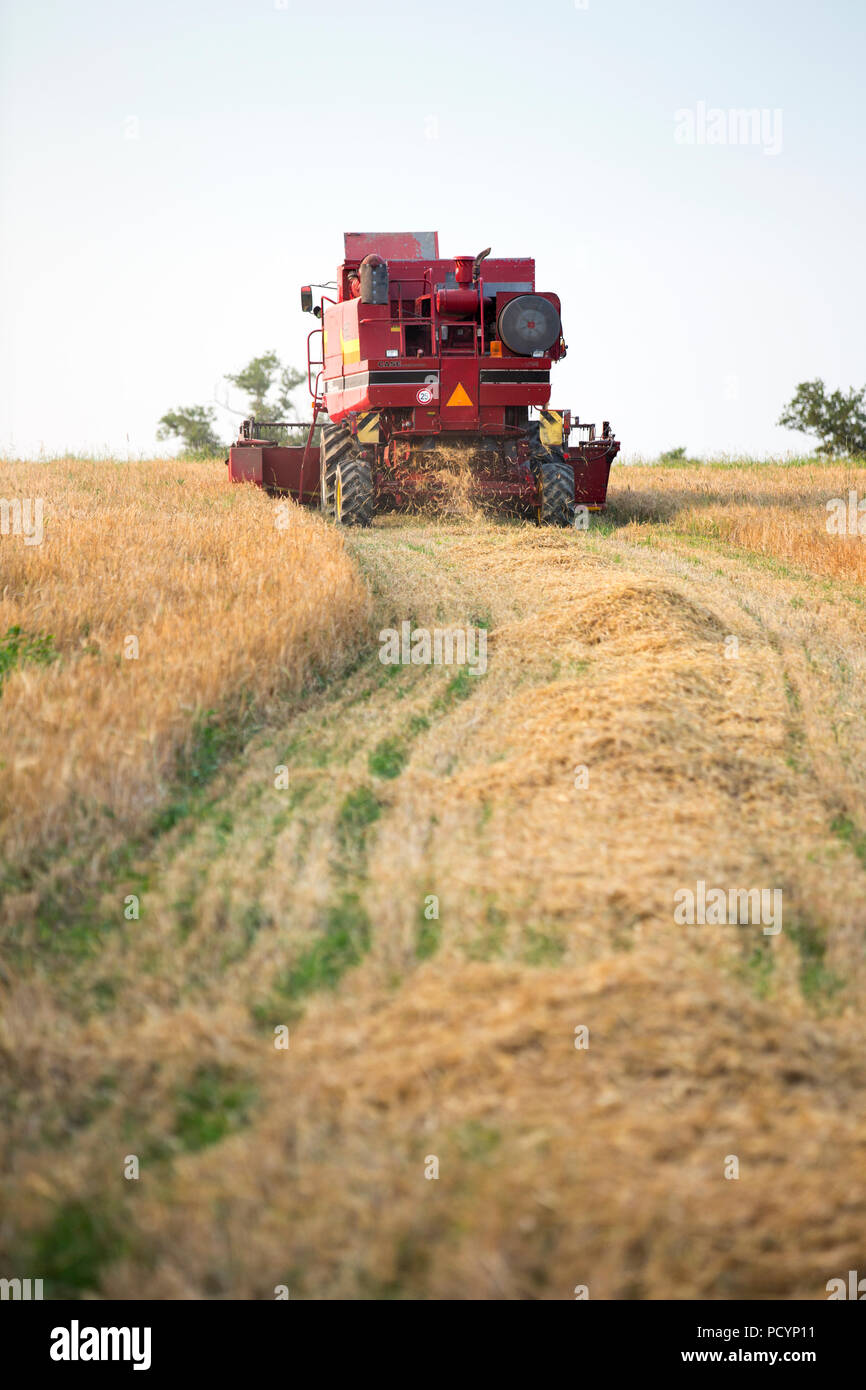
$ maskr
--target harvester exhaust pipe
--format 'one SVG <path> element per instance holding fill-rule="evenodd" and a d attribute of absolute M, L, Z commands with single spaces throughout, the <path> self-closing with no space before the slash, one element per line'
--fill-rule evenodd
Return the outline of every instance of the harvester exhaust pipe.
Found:
<path fill-rule="evenodd" d="M 490 255 L 492 248 L 488 247 L 480 252 L 474 259 L 472 266 L 472 285 L 477 284 L 480 274 L 480 269 L 482 261 Z"/>

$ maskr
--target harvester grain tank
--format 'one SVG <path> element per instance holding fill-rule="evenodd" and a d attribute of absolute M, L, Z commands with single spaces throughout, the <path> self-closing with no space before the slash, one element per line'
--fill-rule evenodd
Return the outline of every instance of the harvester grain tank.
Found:
<path fill-rule="evenodd" d="M 229 458 L 230 478 L 289 493 L 343 525 L 368 525 L 377 512 L 413 508 L 434 501 L 443 488 L 443 458 L 467 469 L 474 498 L 545 524 L 570 525 L 577 504 L 593 511 L 604 508 L 610 467 L 620 447 L 606 421 L 600 433 L 567 410 L 550 407 L 550 370 L 566 353 L 557 294 L 536 290 L 534 259 L 492 257 L 489 247 L 476 255 L 440 259 L 437 233 L 345 233 L 343 258 L 333 287 L 302 286 L 301 306 L 321 321 L 308 335 L 308 383 L 313 407 L 305 444 L 291 447 L 260 437 L 266 421 L 245 420 Z"/>

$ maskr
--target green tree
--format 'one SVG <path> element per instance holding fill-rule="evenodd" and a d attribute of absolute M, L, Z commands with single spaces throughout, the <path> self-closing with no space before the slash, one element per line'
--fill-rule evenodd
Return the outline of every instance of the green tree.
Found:
<path fill-rule="evenodd" d="M 306 374 L 293 368 L 283 366 L 275 352 L 270 351 L 251 360 L 240 372 L 226 375 L 226 379 L 247 396 L 247 412 L 258 421 L 279 420 L 297 412 L 292 400 L 293 393 L 306 378 Z"/>
<path fill-rule="evenodd" d="M 240 372 L 233 374 L 226 374 L 225 379 L 233 384 L 248 397 L 248 405 L 251 414 L 255 414 L 257 418 L 265 418 L 265 413 L 268 409 L 266 398 L 272 386 L 275 373 L 279 368 L 279 360 L 274 352 L 269 352 L 251 360 Z"/>
<path fill-rule="evenodd" d="M 820 440 L 817 452 L 825 455 L 866 454 L 866 387 L 859 389 L 850 388 L 846 394 L 839 390 L 827 394 L 823 380 L 816 379 L 799 384 L 792 399 L 785 407 L 777 423 L 781 426 L 812 435 Z"/>
<path fill-rule="evenodd" d="M 256 421 L 283 420 L 299 413 L 292 399 L 293 393 L 306 379 L 306 373 L 282 364 L 275 352 L 269 351 L 253 359 L 237 373 L 227 374 L 224 379 L 233 385 L 246 397 L 243 414 L 256 417 Z M 193 406 L 168 412 L 160 419 L 157 439 L 179 438 L 188 451 L 206 455 L 222 452 L 225 447 L 215 433 L 216 418 L 213 408 L 208 406 Z M 306 443 L 307 431 L 283 431 L 262 425 L 258 432 L 262 437 L 292 443 Z M 318 428 L 313 443 L 318 442 Z"/>
<path fill-rule="evenodd" d="M 160 419 L 156 437 L 160 440 L 179 438 L 190 452 L 205 454 L 217 453 L 224 447 L 215 432 L 216 417 L 211 407 L 193 406 L 166 412 Z"/>

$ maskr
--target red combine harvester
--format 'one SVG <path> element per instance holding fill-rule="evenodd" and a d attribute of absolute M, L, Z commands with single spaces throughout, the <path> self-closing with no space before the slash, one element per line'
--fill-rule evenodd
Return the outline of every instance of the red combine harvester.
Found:
<path fill-rule="evenodd" d="M 308 336 L 308 383 L 314 407 L 305 445 L 289 448 L 258 436 L 267 422 L 246 419 L 228 460 L 231 481 L 250 481 L 308 504 L 320 503 L 324 514 L 345 525 L 369 525 L 375 512 L 410 508 L 436 498 L 455 459 L 467 468 L 473 496 L 544 524 L 570 525 L 578 504 L 595 511 L 604 508 L 610 467 L 620 447 L 605 421 L 600 434 L 566 410 L 549 409 L 551 365 L 566 356 L 557 294 L 536 291 L 534 259 L 492 259 L 489 252 L 440 260 L 437 233 L 345 233 L 345 253 L 333 294 L 323 292 L 314 306 L 312 285 L 301 288 L 302 308 L 322 321 Z M 321 357 L 314 357 L 313 339 L 321 335 Z M 315 425 L 321 425 L 320 444 L 313 445 Z"/>

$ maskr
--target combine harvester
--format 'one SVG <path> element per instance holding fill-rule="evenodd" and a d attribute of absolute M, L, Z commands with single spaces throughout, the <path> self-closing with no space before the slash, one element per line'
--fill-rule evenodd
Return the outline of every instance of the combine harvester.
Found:
<path fill-rule="evenodd" d="M 252 482 L 310 505 L 320 504 L 324 514 L 342 525 L 369 525 L 375 513 L 411 509 L 437 500 L 449 464 L 457 458 L 467 470 L 474 498 L 547 525 L 571 525 L 577 504 L 596 511 L 604 508 L 610 467 L 620 447 L 606 421 L 600 434 L 567 411 L 550 409 L 550 367 L 566 355 L 557 294 L 536 292 L 534 259 L 488 259 L 491 252 L 440 260 L 437 233 L 345 233 L 345 259 L 338 269 L 334 296 L 324 292 L 314 306 L 312 285 L 301 287 L 301 307 L 322 321 L 308 336 L 308 383 L 314 407 L 305 445 L 290 448 L 260 437 L 262 429 L 291 423 L 245 420 L 227 461 L 232 482 Z M 320 444 L 313 443 L 316 424 L 321 425 Z"/>

